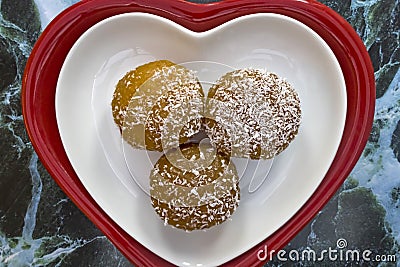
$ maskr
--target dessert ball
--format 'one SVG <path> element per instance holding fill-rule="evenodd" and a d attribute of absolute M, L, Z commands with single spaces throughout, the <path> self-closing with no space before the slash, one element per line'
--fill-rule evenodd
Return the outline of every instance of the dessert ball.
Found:
<path fill-rule="evenodd" d="M 220 152 L 237 157 L 256 159 L 268 159 L 274 157 L 284 150 L 297 135 L 301 119 L 300 99 L 292 85 L 276 74 L 255 69 L 240 69 L 225 74 L 210 88 L 206 102 L 204 123 L 205 129 L 213 145 L 217 147 Z"/>
<path fill-rule="evenodd" d="M 240 197 L 239 180 L 235 166 L 231 162 L 229 157 L 216 151 L 211 145 L 185 144 L 179 149 L 173 149 L 164 154 L 155 165 L 150 176 L 150 192 L 152 205 L 156 212 L 165 223 L 174 227 L 188 231 L 206 229 L 219 224 L 225 221 L 231 216 L 238 206 Z"/>
<path fill-rule="evenodd" d="M 118 82 L 113 95 L 112 104 L 112 111 L 115 122 L 120 129 L 124 140 L 135 148 L 151 150 L 161 151 L 176 147 L 185 142 L 201 129 L 201 116 L 204 106 L 203 100 L 204 94 L 200 83 L 193 72 L 181 66 L 166 60 L 160 60 L 142 65 L 127 73 Z"/>

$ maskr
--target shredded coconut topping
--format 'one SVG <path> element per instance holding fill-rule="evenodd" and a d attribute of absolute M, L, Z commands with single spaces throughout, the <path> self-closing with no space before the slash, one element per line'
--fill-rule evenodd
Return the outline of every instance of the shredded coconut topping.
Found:
<path fill-rule="evenodd" d="M 137 87 L 129 90 L 134 90 L 127 105 L 122 109 L 118 104 L 118 100 L 123 99 L 121 95 L 122 90 L 116 90 L 114 95 L 113 106 L 114 115 L 117 121 L 121 123 L 120 128 L 124 139 L 135 148 L 161 151 L 176 147 L 201 130 L 201 116 L 204 106 L 203 99 L 204 95 L 200 84 L 194 72 L 178 65 L 166 66 L 153 70 L 152 75 Z M 129 82 L 140 78 L 140 72 L 131 71 L 119 82 L 118 86 L 129 88 Z"/>
<path fill-rule="evenodd" d="M 203 149 L 203 153 L 199 153 L 200 149 L 197 144 L 188 144 L 180 150 L 190 164 L 196 162 L 197 167 L 193 168 L 179 168 L 170 163 L 168 159 L 165 155 L 159 159 L 151 173 L 150 178 L 150 192 L 154 209 L 165 222 L 179 228 L 190 231 L 191 230 L 208 228 L 224 221 L 229 218 L 236 209 L 238 205 L 240 197 L 238 184 L 239 180 L 236 169 L 227 156 L 215 152 L 213 147 L 209 146 Z M 210 165 L 204 162 L 210 162 L 209 155 L 215 155 Z M 202 154 L 204 158 L 200 158 Z"/>
<path fill-rule="evenodd" d="M 218 80 L 216 84 L 210 89 L 206 105 L 205 129 L 210 138 L 211 142 L 223 152 L 239 157 L 261 158 L 265 159 L 273 157 L 285 149 L 297 134 L 301 118 L 300 101 L 298 95 L 291 85 L 285 80 L 272 73 L 254 69 L 241 69 L 226 74 Z"/>
<path fill-rule="evenodd" d="M 300 99 L 292 86 L 285 80 L 272 73 L 254 69 L 243 69 L 230 72 L 221 77 L 211 89 L 206 100 L 200 84 L 194 72 L 168 61 L 158 61 L 141 66 L 136 70 L 127 73 L 118 83 L 112 103 L 114 120 L 120 128 L 123 139 L 135 148 L 162 151 L 166 151 L 154 166 L 150 176 L 150 191 L 152 204 L 157 214 L 168 224 L 187 231 L 209 228 L 228 219 L 237 208 L 240 199 L 239 178 L 235 167 L 230 160 L 230 156 L 264 159 L 271 158 L 282 152 L 297 135 L 301 119 Z M 210 138 L 211 145 L 203 147 L 196 144 L 182 144 L 203 128 Z"/>

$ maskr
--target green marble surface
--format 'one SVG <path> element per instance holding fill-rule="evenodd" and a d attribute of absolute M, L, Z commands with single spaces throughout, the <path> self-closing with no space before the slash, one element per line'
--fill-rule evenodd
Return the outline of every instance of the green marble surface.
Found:
<path fill-rule="evenodd" d="M 33 149 L 24 128 L 20 102 L 21 82 L 24 66 L 32 48 L 40 33 L 50 20 L 63 9 L 77 2 L 73 0 L 0 0 L 0 267 L 5 266 L 132 266 L 121 254 L 63 193 L 41 164 Z M 349 248 L 363 250 L 367 249 L 381 255 L 396 255 L 397 262 L 313 261 L 297 261 L 284 262 L 275 257 L 267 266 L 400 266 L 400 78 L 400 0 L 325 0 L 321 1 L 339 13 L 352 25 L 366 45 L 374 66 L 377 90 L 377 100 L 373 129 L 363 154 L 350 176 L 323 210 L 285 247 L 286 251 L 295 250 L 299 252 L 309 249 L 319 251 L 336 246 L 339 239 L 345 239 Z"/>

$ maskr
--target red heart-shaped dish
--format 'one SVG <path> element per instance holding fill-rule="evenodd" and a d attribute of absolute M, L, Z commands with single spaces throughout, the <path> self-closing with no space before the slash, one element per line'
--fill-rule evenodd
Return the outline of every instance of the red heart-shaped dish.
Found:
<path fill-rule="evenodd" d="M 71 164 L 75 162 L 68 157 L 60 135 L 56 113 L 56 89 L 61 70 L 71 49 L 80 37 L 91 27 L 103 20 L 119 14 L 132 12 L 152 14 L 169 20 L 179 24 L 193 32 L 203 32 L 217 27 L 236 18 L 257 13 L 272 13 L 286 16 L 301 22 L 321 37 L 333 52 L 339 64 L 345 80 L 347 104 L 345 125 L 340 143 L 333 161 L 318 187 L 304 205 L 285 223 L 260 243 L 245 252 L 236 250 L 236 258 L 221 256 L 221 261 L 228 266 L 244 265 L 249 266 L 260 264 L 259 253 L 267 246 L 269 251 L 280 249 L 314 217 L 341 185 L 359 158 L 369 135 L 373 117 L 375 98 L 375 85 L 373 71 L 368 54 L 361 40 L 348 23 L 332 10 L 315 1 L 276 0 L 266 2 L 245 0 L 227 1 L 204 5 L 194 4 L 181 1 L 165 1 L 149 4 L 145 1 L 127 1 L 92 0 L 82 1 L 67 9 L 52 21 L 39 38 L 28 61 L 24 76 L 22 98 L 24 119 L 28 133 L 41 160 L 49 172 L 63 190 L 74 202 L 104 233 L 122 252 L 130 260 L 136 264 L 148 266 L 164 266 L 170 264 L 162 255 L 157 255 L 148 249 L 128 233 L 124 227 L 117 223 L 102 205 L 95 201 L 96 197 L 92 190 L 85 186 L 85 180 L 80 179 Z M 186 262 L 186 264 L 202 264 L 199 262 Z M 181 264 L 178 259 L 174 263 Z"/>

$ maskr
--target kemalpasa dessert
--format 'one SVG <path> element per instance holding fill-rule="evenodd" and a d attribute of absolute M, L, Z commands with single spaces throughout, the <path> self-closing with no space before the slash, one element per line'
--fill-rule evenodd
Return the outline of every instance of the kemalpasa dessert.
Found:
<path fill-rule="evenodd" d="M 256 69 L 248 69 L 236 70 L 225 74 L 210 88 L 206 103 L 204 125 L 212 144 L 217 147 L 220 152 L 237 157 L 242 157 L 254 159 L 270 159 L 282 152 L 297 135 L 301 119 L 300 99 L 293 87 L 287 81 L 276 74 Z"/>
<path fill-rule="evenodd" d="M 142 65 L 133 70 L 126 73 L 124 77 L 120 79 L 116 86 L 111 104 L 114 120 L 120 129 L 123 137 L 127 142 L 135 148 L 160 151 L 167 150 L 185 142 L 201 129 L 201 115 L 203 111 L 204 103 L 204 94 L 201 86 L 194 72 L 172 62 L 165 60 L 159 60 Z"/>
<path fill-rule="evenodd" d="M 150 176 L 150 192 L 152 204 L 156 212 L 166 224 L 188 231 L 210 228 L 225 221 L 231 216 L 238 206 L 240 197 L 239 180 L 237 172 L 235 167 L 228 156 L 217 152 L 210 144 L 201 145 L 195 144 L 183 144 L 180 149 L 174 149 L 169 151 L 162 156 L 155 165 Z"/>

